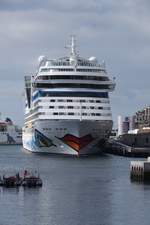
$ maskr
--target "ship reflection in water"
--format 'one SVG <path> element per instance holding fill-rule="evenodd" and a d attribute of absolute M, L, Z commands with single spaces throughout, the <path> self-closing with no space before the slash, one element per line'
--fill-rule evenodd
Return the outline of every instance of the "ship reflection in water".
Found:
<path fill-rule="evenodd" d="M 74 225 L 131 225 L 149 225 L 149 219 L 150 185 L 140 185 L 131 183 L 129 177 L 129 169 L 130 159 L 113 156 L 89 157 L 78 158 L 54 156 L 48 157 L 45 155 L 36 155 L 22 151 L 19 146 L 0 146 L 0 171 L 20 170 L 26 168 L 38 168 L 44 185 L 40 188 L 30 188 L 25 190 L 23 187 L 17 188 L 9 188 L 0 187 L 0 192 L 1 200 L 0 209 L 1 215 L 0 220 L 0 224 L 9 225 L 11 224 L 20 225 Z"/>

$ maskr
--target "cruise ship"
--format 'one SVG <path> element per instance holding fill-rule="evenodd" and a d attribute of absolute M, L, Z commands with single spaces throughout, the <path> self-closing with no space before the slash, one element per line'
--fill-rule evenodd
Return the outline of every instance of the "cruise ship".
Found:
<path fill-rule="evenodd" d="M 20 128 L 16 125 L 14 124 L 10 118 L 6 118 L 5 120 L 0 120 L 0 145 L 14 145 L 12 144 L 17 145 L 22 144 L 22 132 L 21 128 Z"/>
<path fill-rule="evenodd" d="M 108 77 L 104 61 L 100 65 L 97 59 L 93 56 L 87 59 L 83 57 L 81 57 L 77 51 L 76 40 L 74 36 L 72 36 L 70 45 L 66 46 L 71 50 L 67 56 L 56 59 L 49 59 L 44 56 L 40 56 L 38 68 L 35 74 L 30 76 L 25 76 L 25 120 L 23 130 L 23 147 L 32 152 L 65 154 L 81 156 L 82 155 L 95 154 L 100 152 L 105 142 L 108 138 L 112 129 L 112 117 L 109 98 L 109 92 L 114 90 L 115 86 L 115 80 Z"/>

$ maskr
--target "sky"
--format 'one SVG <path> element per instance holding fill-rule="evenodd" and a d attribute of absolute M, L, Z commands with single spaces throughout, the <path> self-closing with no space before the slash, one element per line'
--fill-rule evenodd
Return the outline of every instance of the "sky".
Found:
<path fill-rule="evenodd" d="M 38 57 L 43 54 L 49 58 L 55 58 L 67 55 L 69 52 L 64 48 L 69 42 L 71 34 L 75 34 L 77 39 L 77 44 L 80 55 L 85 57 L 96 56 L 99 62 L 105 60 L 108 73 L 111 78 L 116 76 L 116 88 L 114 92 L 110 94 L 112 112 L 114 121 L 117 121 L 117 115 L 129 116 L 134 114 L 138 110 L 146 106 L 150 105 L 150 15 L 150 1 L 146 0 L 81 0 L 58 0 L 0 0 L 0 98 L 2 118 L 9 117 L 17 124 L 22 125 L 24 120 L 24 76 L 34 74 L 38 65 Z"/>

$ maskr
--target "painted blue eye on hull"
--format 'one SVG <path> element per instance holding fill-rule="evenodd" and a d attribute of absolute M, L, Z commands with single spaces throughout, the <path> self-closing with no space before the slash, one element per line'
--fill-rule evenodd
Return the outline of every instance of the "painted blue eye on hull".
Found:
<path fill-rule="evenodd" d="M 39 131 L 36 129 L 35 130 L 34 134 L 35 142 L 36 146 L 41 147 L 46 147 L 57 146 L 53 144 L 52 140 L 47 137 Z"/>

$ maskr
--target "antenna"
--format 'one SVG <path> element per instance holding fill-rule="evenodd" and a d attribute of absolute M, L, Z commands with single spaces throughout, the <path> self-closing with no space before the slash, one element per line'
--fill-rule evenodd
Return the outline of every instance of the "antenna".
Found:
<path fill-rule="evenodd" d="M 76 42 L 75 35 L 72 35 L 71 38 L 71 54 L 74 56 L 78 55 L 76 53 Z"/>
<path fill-rule="evenodd" d="M 71 35 L 71 44 L 64 47 L 66 48 L 70 48 L 71 50 L 71 56 L 76 57 L 77 55 L 76 46 L 77 48 L 76 43 L 76 36 L 75 35 Z"/>
<path fill-rule="evenodd" d="M 74 66 L 76 69 L 77 64 L 77 60 L 78 56 L 76 50 L 76 42 L 75 35 L 71 35 L 71 44 L 66 46 L 66 48 L 70 48 L 71 50 L 69 59 L 70 63 L 70 65 Z"/>

